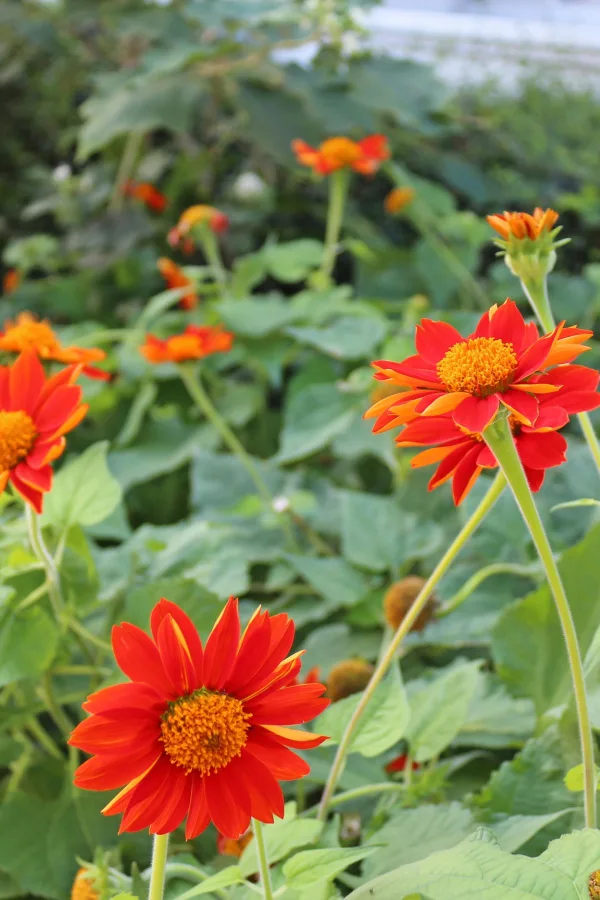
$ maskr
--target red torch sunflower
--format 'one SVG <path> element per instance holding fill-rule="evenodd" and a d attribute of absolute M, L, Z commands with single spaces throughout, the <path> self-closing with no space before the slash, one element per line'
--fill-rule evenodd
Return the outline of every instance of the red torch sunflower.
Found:
<path fill-rule="evenodd" d="M 190 310 L 196 307 L 199 302 L 199 298 L 196 292 L 193 280 L 189 278 L 177 264 L 168 258 L 162 257 L 157 261 L 157 266 L 169 289 L 178 288 L 189 288 L 189 292 L 183 295 L 179 302 L 180 307 L 186 310 Z"/>
<path fill-rule="evenodd" d="M 164 211 L 168 204 L 167 198 L 152 184 L 145 182 L 136 182 L 131 180 L 126 182 L 123 188 L 124 195 L 137 199 L 149 209 L 155 212 L 160 213 Z"/>
<path fill-rule="evenodd" d="M 153 609 L 150 622 L 153 637 L 128 622 L 114 627 L 112 639 L 116 661 L 131 682 L 108 687 L 90 696 L 83 706 L 92 715 L 78 725 L 70 737 L 70 744 L 95 755 L 78 767 L 75 784 L 90 791 L 123 788 L 102 812 L 123 815 L 120 832 L 148 829 L 154 834 L 170 833 L 186 819 L 186 839 L 192 839 L 212 822 L 223 836 L 237 840 L 248 829 L 251 817 L 266 823 L 283 816 L 284 802 L 279 781 L 300 779 L 311 771 L 307 763 L 288 748 L 308 749 L 323 743 L 325 737 L 289 727 L 310 721 L 325 709 L 329 701 L 321 697 L 325 689 L 323 684 L 295 685 L 301 652 L 288 656 L 294 639 L 294 623 L 284 614 L 273 615 L 258 608 L 241 634 L 237 599 L 230 598 L 203 647 L 194 624 L 178 606 L 163 598 Z"/>
<path fill-rule="evenodd" d="M 303 140 L 297 139 L 292 142 L 292 148 L 299 163 L 313 169 L 317 174 L 328 175 L 342 169 L 351 169 L 361 174 L 368 175 L 374 174 L 382 163 L 390 157 L 390 151 L 387 139 L 384 135 L 373 134 L 357 142 L 347 137 L 332 137 L 327 139 L 316 148 L 312 147 Z"/>
<path fill-rule="evenodd" d="M 140 348 L 142 355 L 151 363 L 162 363 L 169 362 L 178 363 L 202 358 L 215 353 L 227 352 L 231 349 L 234 337 L 232 333 L 225 330 L 220 326 L 202 326 L 188 325 L 183 333 L 172 336 L 164 340 L 148 333 L 145 342 Z"/>
<path fill-rule="evenodd" d="M 534 425 L 526 425 L 514 416 L 509 417 L 514 442 L 531 489 L 535 492 L 541 488 L 546 470 L 566 462 L 567 441 L 558 431 L 568 423 L 570 414 L 588 411 L 600 406 L 600 396 L 597 392 L 600 373 L 587 367 L 576 365 L 562 365 L 541 376 L 546 384 L 552 384 L 557 388 L 554 392 L 541 395 L 539 399 L 539 410 Z M 437 463 L 437 468 L 429 483 L 430 491 L 452 478 L 453 499 L 457 505 L 465 498 L 484 468 L 497 468 L 497 460 L 480 433 L 470 432 L 455 423 L 450 414 L 437 417 L 421 417 L 409 423 L 397 437 L 397 444 L 402 447 L 433 446 L 417 454 L 411 462 L 414 468 Z"/>
<path fill-rule="evenodd" d="M 469 432 L 480 433 L 491 424 L 502 406 L 524 425 L 533 425 L 538 414 L 540 396 L 558 391 L 557 384 L 547 377 L 536 377 L 559 364 L 569 363 L 588 348 L 583 345 L 593 332 L 559 324 L 552 332 L 540 337 L 535 323 L 526 323 L 513 301 L 508 300 L 499 307 L 494 306 L 482 316 L 476 330 L 465 338 L 451 324 L 424 319 L 416 330 L 416 354 L 400 363 L 383 359 L 373 363 L 376 379 L 398 385 L 399 392 L 377 402 L 365 414 L 365 418 L 376 417 L 374 432 L 380 432 L 405 424 L 418 416 L 437 416 L 450 413 L 455 424 Z"/>
<path fill-rule="evenodd" d="M 52 481 L 51 462 L 61 455 L 65 447 L 64 435 L 75 427 L 87 412 L 88 404 L 81 404 L 81 388 L 73 384 L 80 373 L 82 367 L 70 366 L 48 379 L 35 351 L 29 350 L 23 352 L 11 367 L 0 367 L 0 493 L 4 490 L 9 482 L 38 513 L 42 512 L 43 495 L 51 489 Z"/>

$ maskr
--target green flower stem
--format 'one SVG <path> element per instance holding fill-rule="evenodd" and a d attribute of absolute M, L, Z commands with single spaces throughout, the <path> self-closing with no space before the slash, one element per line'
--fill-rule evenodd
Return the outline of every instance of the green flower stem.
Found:
<path fill-rule="evenodd" d="M 593 738 L 589 715 L 582 660 L 575 627 L 557 565 L 524 472 L 507 419 L 498 420 L 484 432 L 484 438 L 497 460 L 512 491 L 518 506 L 527 525 L 545 571 L 549 586 L 553 594 L 564 637 L 571 673 L 578 720 L 584 773 L 584 798 L 586 827 L 596 828 L 595 777 Z"/>
<path fill-rule="evenodd" d="M 206 259 L 210 266 L 215 280 L 221 287 L 225 285 L 227 281 L 227 273 L 223 264 L 217 238 L 207 222 L 202 222 L 198 228 L 198 232 L 202 246 Z"/>
<path fill-rule="evenodd" d="M 274 510 L 274 499 L 268 487 L 258 469 L 242 444 L 235 434 L 213 405 L 193 364 L 180 364 L 179 371 L 183 382 L 190 396 L 198 408 L 214 427 L 224 442 L 237 457 L 251 479 L 259 495 L 270 510 Z M 281 521 L 291 544 L 295 545 L 295 538 L 288 517 L 284 516 Z"/>
<path fill-rule="evenodd" d="M 453 612 L 489 577 L 499 574 L 512 574 L 528 578 L 535 580 L 536 576 L 531 567 L 509 563 L 494 563 L 482 568 L 471 576 L 442 608 L 437 611 L 436 618 L 442 618 Z"/>
<path fill-rule="evenodd" d="M 257 856 L 259 867 L 260 881 L 264 900 L 273 900 L 273 892 L 269 864 L 264 836 L 262 823 L 255 819 L 252 819 L 252 829 L 256 843 Z"/>
<path fill-rule="evenodd" d="M 48 592 L 55 617 L 60 626 L 64 626 L 64 603 L 61 591 L 59 575 L 53 559 L 44 542 L 38 516 L 27 502 L 25 508 L 27 528 L 30 542 L 33 552 L 45 569 Z"/>
<path fill-rule="evenodd" d="M 443 556 L 428 579 L 381 657 L 341 739 L 320 803 L 318 817 L 321 821 L 325 819 L 335 788 L 343 770 L 345 762 L 356 728 L 376 689 L 392 663 L 402 642 L 409 632 L 438 584 L 468 540 L 492 507 L 507 483 L 502 473 L 498 473 L 488 491 Z"/>
<path fill-rule="evenodd" d="M 163 900 L 165 877 L 165 868 L 167 859 L 169 834 L 154 835 L 150 882 L 148 900 Z"/>
<path fill-rule="evenodd" d="M 347 170 L 341 169 L 329 175 L 329 198 L 326 227 L 325 244 L 320 271 L 325 277 L 330 277 L 334 267 L 339 237 L 343 219 L 350 174 Z"/>
<path fill-rule="evenodd" d="M 547 275 L 541 278 L 533 278 L 521 279 L 522 288 L 528 299 L 532 308 L 543 328 L 548 333 L 556 327 L 550 304 L 547 287 Z M 588 413 L 584 412 L 577 415 L 578 420 L 589 448 L 600 474 L 600 440 L 597 435 Z"/>
<path fill-rule="evenodd" d="M 114 212 L 120 211 L 123 205 L 124 199 L 124 188 L 127 182 L 131 177 L 139 154 L 142 147 L 145 135 L 144 132 L 136 131 L 131 131 L 126 140 L 124 149 L 117 173 L 109 205 L 109 211 Z"/>

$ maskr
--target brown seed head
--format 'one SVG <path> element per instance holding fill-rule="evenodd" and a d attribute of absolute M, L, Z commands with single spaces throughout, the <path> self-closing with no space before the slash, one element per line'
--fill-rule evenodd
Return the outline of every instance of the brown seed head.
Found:
<path fill-rule="evenodd" d="M 383 605 L 385 618 L 390 627 L 395 631 L 404 619 L 425 584 L 425 579 L 412 575 L 398 581 L 389 587 L 384 597 Z M 437 600 L 432 596 L 428 601 L 412 626 L 411 631 L 422 631 L 433 617 L 437 608 Z"/>
<path fill-rule="evenodd" d="M 368 662 L 358 659 L 349 659 L 339 663 L 331 669 L 327 681 L 327 696 L 334 702 L 361 691 L 366 687 L 373 672 L 373 668 Z"/>

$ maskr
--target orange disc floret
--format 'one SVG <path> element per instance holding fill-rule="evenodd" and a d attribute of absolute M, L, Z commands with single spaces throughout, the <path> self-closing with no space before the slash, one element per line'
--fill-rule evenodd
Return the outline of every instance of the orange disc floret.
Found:
<path fill-rule="evenodd" d="M 137 182 L 130 180 L 123 186 L 123 193 L 142 202 L 148 209 L 159 213 L 164 211 L 168 203 L 167 199 L 156 187 L 149 183 L 143 182 Z"/>
<path fill-rule="evenodd" d="M 365 689 L 373 673 L 373 668 L 366 660 L 356 659 L 349 659 L 340 662 L 331 668 L 327 681 L 327 695 L 333 703 L 342 699 Z"/>
<path fill-rule="evenodd" d="M 383 604 L 384 614 L 386 621 L 391 628 L 396 631 L 405 618 L 426 583 L 425 579 L 418 576 L 412 575 L 404 578 L 392 584 L 385 593 Z M 411 631 L 422 631 L 434 617 L 437 606 L 436 598 L 431 597 L 411 627 Z"/>
<path fill-rule="evenodd" d="M 590 900 L 600 900 L 600 869 L 593 872 L 589 877 L 588 884 L 588 888 Z"/>
<path fill-rule="evenodd" d="M 157 266 L 169 289 L 178 288 L 190 288 L 190 291 L 180 298 L 179 304 L 181 308 L 188 310 L 195 308 L 199 302 L 199 298 L 195 291 L 192 279 L 185 275 L 181 268 L 171 260 L 165 257 L 160 257 L 157 263 Z"/>
<path fill-rule="evenodd" d="M 513 212 L 505 211 L 501 214 L 487 216 L 487 221 L 505 241 L 512 237 L 521 240 L 526 238 L 534 241 L 544 234 L 548 234 L 552 231 L 560 215 L 550 208 L 544 209 L 536 207 L 533 214 L 522 212 Z"/>
<path fill-rule="evenodd" d="M 106 354 L 103 350 L 96 348 L 64 347 L 47 320 L 39 320 L 29 312 L 21 312 L 14 321 L 8 320 L 4 323 L 4 330 L 0 332 L 0 352 L 19 353 L 26 349 L 33 349 L 41 360 L 82 366 L 82 374 L 94 379 L 107 380 L 111 378 L 110 373 L 89 364 L 105 360 Z"/>
<path fill-rule="evenodd" d="M 311 721 L 327 707 L 324 684 L 294 684 L 301 666 L 300 651 L 288 656 L 294 640 L 294 622 L 284 614 L 273 615 L 258 608 L 242 632 L 237 599 L 230 597 L 204 646 L 192 621 L 177 605 L 163 598 L 153 609 L 150 618 L 151 637 L 135 625 L 124 623 L 113 628 L 112 641 L 116 661 L 130 682 L 110 686 L 90 695 L 83 707 L 90 715 L 75 728 L 68 743 L 94 755 L 80 766 L 75 775 L 76 786 L 94 791 L 122 789 L 103 811 L 105 815 L 122 814 L 120 833 L 149 829 L 152 834 L 169 834 L 185 820 L 187 840 L 203 832 L 211 822 L 224 837 L 236 840 L 248 831 L 251 817 L 266 823 L 284 814 L 284 798 L 279 782 L 295 780 L 309 774 L 310 766 L 290 748 L 306 750 L 319 745 L 327 738 L 291 727 Z"/>
<path fill-rule="evenodd" d="M 474 332 L 465 338 L 449 323 L 423 319 L 416 329 L 416 354 L 400 362 L 380 360 L 373 363 L 376 381 L 396 386 L 397 392 L 374 403 L 365 414 L 365 418 L 376 418 L 373 431 L 377 433 L 407 424 L 416 418 L 449 414 L 456 425 L 471 433 L 482 433 L 503 409 L 526 425 L 533 425 L 540 410 L 540 397 L 558 391 L 558 383 L 550 374 L 557 365 L 569 363 L 589 347 L 583 346 L 593 332 L 560 324 L 550 333 L 540 337 L 535 323 L 526 323 L 512 299 L 499 306 L 495 305 L 482 316 Z M 594 409 L 597 399 L 588 395 L 582 402 L 592 402 Z"/>
<path fill-rule="evenodd" d="M 3 278 L 3 293 L 8 294 L 12 293 L 18 288 L 21 283 L 21 275 L 19 271 L 13 268 L 6 272 Z"/>
<path fill-rule="evenodd" d="M 71 900 L 99 900 L 100 895 L 96 890 L 87 869 L 80 868 L 77 873 L 74 880 L 71 893 Z"/>
<path fill-rule="evenodd" d="M 415 189 L 408 187 L 397 187 L 390 191 L 385 198 L 384 203 L 384 207 L 386 212 L 391 215 L 397 214 L 412 202 L 416 194 Z"/>
<path fill-rule="evenodd" d="M 299 163 L 313 169 L 317 174 L 326 175 L 342 169 L 351 169 L 362 174 L 370 175 L 375 173 L 383 161 L 389 159 L 390 155 L 389 145 L 385 136 L 377 134 L 369 136 L 358 142 L 342 136 L 328 138 L 316 148 L 311 146 L 301 139 L 297 139 L 292 142 L 292 148 Z"/>
<path fill-rule="evenodd" d="M 162 363 L 169 362 L 178 363 L 190 360 L 201 359 L 209 355 L 227 352 L 231 349 L 234 337 L 232 333 L 226 331 L 220 326 L 204 326 L 188 325 L 183 333 L 162 340 L 151 334 L 147 334 L 145 342 L 139 349 L 142 354 L 150 363 Z"/>
<path fill-rule="evenodd" d="M 43 496 L 52 487 L 52 471 L 51 462 L 61 455 L 65 447 L 64 435 L 73 429 L 86 414 L 88 406 L 81 403 L 81 388 L 73 384 L 82 370 L 74 365 L 47 379 L 36 353 L 28 349 L 22 353 L 13 365 L 0 368 L 0 494 L 9 483 L 39 514 L 42 510 Z"/>

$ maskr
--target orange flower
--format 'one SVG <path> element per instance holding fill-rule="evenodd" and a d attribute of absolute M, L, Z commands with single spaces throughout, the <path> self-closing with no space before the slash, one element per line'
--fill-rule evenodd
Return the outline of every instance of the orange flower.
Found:
<path fill-rule="evenodd" d="M 252 840 L 254 836 L 252 830 L 249 829 L 237 839 L 228 838 L 219 832 L 217 839 L 217 852 L 222 855 L 227 855 L 239 858 L 242 854 L 246 847 Z"/>
<path fill-rule="evenodd" d="M 75 782 L 80 788 L 103 791 L 125 786 L 103 811 L 106 815 L 123 814 L 120 833 L 148 829 L 154 834 L 170 833 L 186 819 L 186 839 L 192 839 L 205 830 L 211 821 L 222 835 L 236 840 L 248 830 L 251 816 L 264 823 L 283 816 L 284 800 L 279 781 L 295 780 L 309 774 L 310 766 L 288 748 L 310 749 L 322 743 L 326 737 L 289 727 L 310 721 L 327 707 L 322 684 L 292 685 L 300 667 L 300 652 L 287 656 L 294 639 L 294 623 L 284 614 L 272 615 L 258 608 L 241 634 L 237 599 L 229 598 L 204 647 L 192 621 L 177 605 L 163 598 L 153 609 L 150 621 L 152 638 L 132 623 L 113 627 L 112 640 L 116 661 L 131 682 L 107 687 L 91 695 L 83 706 L 91 715 L 73 731 L 68 743 L 94 755 L 77 769 Z"/>
<path fill-rule="evenodd" d="M 14 321 L 8 320 L 4 323 L 4 331 L 0 331 L 0 352 L 19 353 L 26 349 L 33 349 L 43 361 L 54 361 L 66 364 L 81 365 L 83 374 L 91 378 L 102 380 L 110 380 L 111 374 L 88 364 L 106 359 L 106 354 L 103 350 L 94 348 L 64 347 L 47 320 L 38 321 L 31 313 L 21 312 Z"/>
<path fill-rule="evenodd" d="M 202 326 L 188 325 L 182 334 L 175 335 L 163 341 L 152 334 L 147 334 L 145 343 L 140 347 L 140 352 L 150 363 L 172 362 L 177 363 L 195 359 L 200 359 L 215 353 L 227 352 L 231 349 L 233 342 L 233 334 L 224 330 L 221 326 Z"/>
<path fill-rule="evenodd" d="M 387 213 L 393 215 L 398 213 L 412 202 L 416 194 L 415 190 L 410 187 L 397 187 L 389 192 L 384 201 L 384 207 Z"/>
<path fill-rule="evenodd" d="M 214 207 L 207 205 L 195 205 L 185 210 L 175 227 L 170 230 L 168 236 L 168 243 L 175 248 L 183 239 L 184 243 L 184 249 L 188 253 L 191 242 L 189 235 L 194 227 L 203 223 L 207 223 L 209 228 L 216 234 L 226 231 L 229 226 L 229 219 L 227 215 Z"/>
<path fill-rule="evenodd" d="M 93 884 L 93 880 L 88 876 L 88 872 L 85 868 L 80 868 L 77 873 L 72 886 L 71 900 L 99 900 L 100 896 Z"/>
<path fill-rule="evenodd" d="M 157 266 L 161 274 L 165 280 L 168 288 L 185 288 L 189 287 L 194 288 L 194 284 L 192 280 L 183 273 L 182 269 L 171 260 L 162 256 L 157 262 Z M 194 289 L 180 298 L 179 304 L 181 308 L 188 310 L 194 309 L 200 300 Z"/>
<path fill-rule="evenodd" d="M 79 366 L 67 367 L 48 379 L 35 352 L 26 349 L 12 366 L 0 367 L 0 494 L 9 482 L 38 513 L 42 512 L 43 494 L 52 488 L 52 461 L 61 455 L 65 447 L 65 434 L 73 429 L 87 413 L 88 405 L 81 403 L 81 388 L 73 384 L 81 371 Z"/>
<path fill-rule="evenodd" d="M 3 294 L 9 294 L 15 291 L 19 286 L 21 282 L 21 276 L 19 271 L 13 268 L 7 271 L 3 279 Z"/>
<path fill-rule="evenodd" d="M 540 337 L 535 323 L 526 323 L 513 301 L 508 300 L 499 307 L 495 305 L 482 316 L 476 330 L 466 338 L 448 323 L 423 319 L 416 329 L 417 354 L 400 362 L 380 360 L 373 363 L 378 381 L 390 382 L 398 386 L 399 392 L 373 404 L 365 414 L 365 418 L 377 417 L 373 430 L 377 433 L 405 424 L 418 417 L 438 416 L 451 411 L 454 423 L 470 432 L 481 433 L 495 418 L 501 409 L 507 410 L 526 425 L 532 425 L 538 414 L 541 395 L 559 390 L 548 370 L 562 363 L 569 363 L 588 348 L 581 345 L 592 336 L 592 332 L 559 324 L 551 333 Z M 541 380 L 533 377 L 540 372 L 545 373 Z"/>
<path fill-rule="evenodd" d="M 164 211 L 168 203 L 167 198 L 156 188 L 152 184 L 144 182 L 140 183 L 130 180 L 123 186 L 123 193 L 142 202 L 148 209 L 160 213 Z"/>
<path fill-rule="evenodd" d="M 326 140 L 316 148 L 312 147 L 303 140 L 297 139 L 292 142 L 292 148 L 299 163 L 313 169 L 317 174 L 326 175 L 339 170 L 348 168 L 365 175 L 370 175 L 375 173 L 383 161 L 389 159 L 390 153 L 387 137 L 377 134 L 365 138 L 358 143 L 346 137 L 333 137 Z"/>
<path fill-rule="evenodd" d="M 544 210 L 536 206 L 533 215 L 523 212 L 510 212 L 506 211 L 502 214 L 491 215 L 486 217 L 489 224 L 499 233 L 503 240 L 507 240 L 511 237 L 521 240 L 527 238 L 533 241 L 539 239 L 541 235 L 551 233 L 559 217 L 558 213 L 551 209 Z"/>

